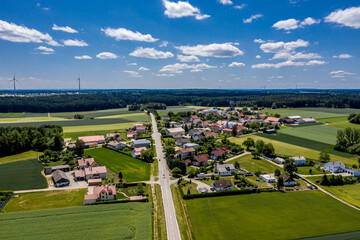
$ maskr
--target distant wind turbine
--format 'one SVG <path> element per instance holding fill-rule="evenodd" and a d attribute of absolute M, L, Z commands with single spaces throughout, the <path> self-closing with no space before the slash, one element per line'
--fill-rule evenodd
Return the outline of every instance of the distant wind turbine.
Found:
<path fill-rule="evenodd" d="M 14 92 L 14 96 L 16 96 L 16 82 L 21 83 L 17 80 L 16 79 L 15 74 L 14 72 L 14 76 L 12 80 L 9 80 L 10 83 L 12 81 L 13 82 Z"/>

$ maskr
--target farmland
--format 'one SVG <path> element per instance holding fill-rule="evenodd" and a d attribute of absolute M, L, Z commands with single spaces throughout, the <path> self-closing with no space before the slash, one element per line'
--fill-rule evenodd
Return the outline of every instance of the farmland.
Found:
<path fill-rule="evenodd" d="M 295 239 L 323 235 L 354 231 L 360 230 L 360 226 L 356 223 L 360 220 L 360 216 L 357 211 L 335 200 L 319 191 L 301 191 L 303 192 L 279 193 L 267 193 L 244 195 L 208 198 L 188 200 L 185 201 L 193 232 L 194 239 L 231 239 L 235 236 L 241 236 L 245 239 L 268 239 L 270 234 L 272 239 Z M 279 227 L 282 226 L 289 226 L 289 224 L 297 227 Z M 334 207 L 338 211 L 333 211 Z M 242 224 L 233 224 L 237 222 Z"/>
<path fill-rule="evenodd" d="M 87 189 L 77 189 L 75 190 L 59 190 L 38 192 L 28 193 L 15 194 L 2 210 L 4 212 L 13 212 L 34 210 L 47 209 L 59 208 L 75 206 L 82 206 L 84 203 L 84 196 L 86 193 Z"/>
<path fill-rule="evenodd" d="M 37 156 L 42 154 L 41 152 L 29 151 L 13 155 L 0 158 L 0 164 L 2 164 L 19 161 L 27 160 L 32 159 L 37 157 Z"/>
<path fill-rule="evenodd" d="M 152 239 L 152 225 L 151 221 L 152 207 L 152 203 L 124 203 L 121 204 L 73 207 L 59 209 L 41 210 L 25 212 L 5 213 L 0 215 L 0 231 L 4 239 L 76 239 Z"/>
<path fill-rule="evenodd" d="M 133 124 L 136 122 L 129 122 L 125 123 L 112 124 L 98 125 L 91 125 L 75 126 L 63 127 L 64 132 L 65 134 L 68 133 L 85 132 L 100 131 L 111 131 L 123 129 L 133 126 Z"/>
<path fill-rule="evenodd" d="M 253 173 L 257 171 L 261 171 L 261 173 L 274 173 L 275 171 L 275 169 L 280 169 L 278 170 L 282 171 L 282 169 L 271 163 L 265 160 L 261 159 L 253 159 L 253 156 L 250 154 L 243 156 L 230 161 L 229 162 L 229 163 L 233 163 L 236 161 L 238 161 L 239 162 L 241 167 Z"/>
<path fill-rule="evenodd" d="M 142 161 L 138 159 L 135 159 L 129 156 L 109 149 L 101 148 L 86 150 L 84 154 L 94 157 L 95 161 L 105 166 L 116 175 L 121 171 L 124 179 L 129 182 L 140 181 L 145 181 L 150 179 L 150 164 Z"/>
<path fill-rule="evenodd" d="M 281 115 L 282 116 L 286 116 L 290 115 L 292 116 L 299 115 L 304 118 L 306 118 L 311 117 L 316 119 L 337 117 L 346 116 L 353 112 L 358 112 L 358 110 L 356 109 L 344 108 L 345 109 L 335 108 L 286 108 L 284 109 L 267 109 L 261 110 L 261 112 L 274 114 L 277 113 Z"/>
<path fill-rule="evenodd" d="M 31 159 L 29 160 L 19 161 L 2 164 L 0 170 L 0 190 L 17 190 L 36 189 L 47 188 L 47 183 L 45 179 L 41 174 L 43 167 L 41 163 L 39 163 L 37 159 Z"/>

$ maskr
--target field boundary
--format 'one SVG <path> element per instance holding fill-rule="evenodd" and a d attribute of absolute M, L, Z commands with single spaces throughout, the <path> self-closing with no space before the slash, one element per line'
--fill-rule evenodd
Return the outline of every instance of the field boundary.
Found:
<path fill-rule="evenodd" d="M 1 211 L 10 200 L 14 194 L 14 192 L 12 192 L 10 196 L 0 205 L 0 213 Z"/>

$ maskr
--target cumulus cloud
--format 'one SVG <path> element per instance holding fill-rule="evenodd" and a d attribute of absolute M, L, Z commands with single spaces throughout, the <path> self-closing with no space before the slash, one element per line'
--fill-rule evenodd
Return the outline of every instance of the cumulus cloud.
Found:
<path fill-rule="evenodd" d="M 233 63 L 229 64 L 229 67 L 243 67 L 246 65 L 244 63 L 238 62 L 231 62 Z"/>
<path fill-rule="evenodd" d="M 115 54 L 110 52 L 102 52 L 97 55 L 96 56 L 97 58 L 104 59 L 115 59 L 119 57 Z"/>
<path fill-rule="evenodd" d="M 130 71 L 126 70 L 122 72 L 128 73 L 131 77 L 136 78 L 140 78 L 143 76 L 139 74 L 139 73 L 135 71 Z"/>
<path fill-rule="evenodd" d="M 160 47 L 167 47 L 167 46 L 169 42 L 167 41 L 162 41 L 159 46 Z"/>
<path fill-rule="evenodd" d="M 234 6 L 234 8 L 240 10 L 246 7 L 248 5 L 244 3 L 243 4 Z"/>
<path fill-rule="evenodd" d="M 176 64 L 167 65 L 162 67 L 162 69 L 160 69 L 160 73 L 161 72 L 177 73 L 178 74 L 183 73 L 183 70 L 189 70 L 192 72 L 201 72 L 206 69 L 216 68 L 215 66 L 211 66 L 207 64 L 203 63 L 199 64 L 194 64 L 190 65 L 185 63 L 174 63 Z"/>
<path fill-rule="evenodd" d="M 301 39 L 297 39 L 299 40 L 288 42 L 282 42 L 284 41 L 278 42 L 271 42 L 265 43 L 260 46 L 260 49 L 264 51 L 262 52 L 269 53 L 288 52 L 297 48 L 301 47 L 305 47 L 309 46 L 309 42 Z"/>
<path fill-rule="evenodd" d="M 331 77 L 336 78 L 343 78 L 347 76 L 345 75 L 355 75 L 355 73 L 352 73 L 341 70 L 337 70 L 339 71 L 334 71 L 330 72 Z"/>
<path fill-rule="evenodd" d="M 332 57 L 335 58 L 339 58 L 343 59 L 352 58 L 353 56 L 349 54 L 339 54 L 341 55 L 336 55 Z"/>
<path fill-rule="evenodd" d="M 63 43 L 65 46 L 71 46 L 84 47 L 89 45 L 83 40 L 77 40 L 67 39 L 69 40 L 64 40 Z"/>
<path fill-rule="evenodd" d="M 274 55 L 272 59 L 286 59 L 290 60 L 305 59 L 316 59 L 323 58 L 317 53 L 307 53 L 297 52 L 299 53 L 291 52 L 293 53 L 287 52 L 279 52 Z"/>
<path fill-rule="evenodd" d="M 52 30 L 57 31 L 61 31 L 69 33 L 78 33 L 78 31 L 68 26 L 64 27 L 58 26 L 55 24 L 53 24 Z"/>
<path fill-rule="evenodd" d="M 163 59 L 170 58 L 174 56 L 171 52 L 167 51 L 167 52 L 157 50 L 153 48 L 146 48 L 140 47 L 136 49 L 136 50 L 129 54 L 130 56 L 146 58 L 155 59 Z"/>
<path fill-rule="evenodd" d="M 88 55 L 83 55 L 81 56 L 74 56 L 75 59 L 84 60 L 92 59 L 92 57 Z"/>
<path fill-rule="evenodd" d="M 55 50 L 54 49 L 43 46 L 39 46 L 39 47 L 35 49 L 42 51 L 40 53 L 45 55 L 54 54 L 55 52 Z"/>
<path fill-rule="evenodd" d="M 172 77 L 176 75 L 174 74 L 156 74 L 156 76 L 161 77 Z"/>
<path fill-rule="evenodd" d="M 251 68 L 256 69 L 261 69 L 274 68 L 278 68 L 292 66 L 308 66 L 321 65 L 326 63 L 325 61 L 313 60 L 306 62 L 295 62 L 291 60 L 287 60 L 287 61 L 276 63 L 264 63 L 252 65 Z"/>
<path fill-rule="evenodd" d="M 128 30 L 124 28 L 120 28 L 116 29 L 112 28 L 107 28 L 105 29 L 101 29 L 105 34 L 107 36 L 112 37 L 119 41 L 120 40 L 128 40 L 146 42 L 155 42 L 159 40 L 155 38 L 154 38 L 149 34 L 142 34 L 139 32 L 134 32 L 130 30 Z"/>
<path fill-rule="evenodd" d="M 258 43 L 262 44 L 266 42 L 265 41 L 259 38 L 260 39 L 254 39 L 254 43 Z"/>
<path fill-rule="evenodd" d="M 193 16 L 198 20 L 202 20 L 210 17 L 210 15 L 205 14 L 201 14 L 199 8 L 192 6 L 189 2 L 181 1 L 175 2 L 171 2 L 167 0 L 163 0 L 163 5 L 164 5 L 166 9 L 164 13 L 166 15 L 170 18 L 179 18 L 184 17 Z"/>
<path fill-rule="evenodd" d="M 263 15 L 261 14 L 254 14 L 256 15 L 251 15 L 251 17 L 247 19 L 243 19 L 243 22 L 246 23 L 252 23 L 253 20 L 263 17 Z"/>
<path fill-rule="evenodd" d="M 198 62 L 200 61 L 199 58 L 193 55 L 188 56 L 182 55 L 177 55 L 177 59 L 182 62 Z"/>
<path fill-rule="evenodd" d="M 212 57 L 221 58 L 234 57 L 239 55 L 243 55 L 243 52 L 239 49 L 230 43 L 226 43 L 220 44 L 215 43 L 207 45 L 186 46 L 182 46 L 176 47 L 178 49 L 184 54 L 188 55 L 192 55 L 204 57 Z"/>
<path fill-rule="evenodd" d="M 29 42 L 38 43 L 42 43 L 44 42 L 50 45 L 55 46 L 60 46 L 60 44 L 54 40 L 52 38 L 49 34 L 45 34 L 35 29 L 31 29 L 24 26 L 20 26 L 15 24 L 16 23 L 9 23 L 5 21 L 0 20 L 0 39 L 1 39 L 13 42 L 20 42 L 31 43 Z"/>
<path fill-rule="evenodd" d="M 256 55 L 256 59 L 260 59 L 262 57 L 260 55 Z"/>
<path fill-rule="evenodd" d="M 151 70 L 145 67 L 141 67 L 137 70 L 142 71 L 148 71 Z"/>
<path fill-rule="evenodd" d="M 218 0 L 218 2 L 224 5 L 231 5 L 234 3 L 230 0 Z"/>
<path fill-rule="evenodd" d="M 275 23 L 272 27 L 277 29 L 278 30 L 282 29 L 285 30 L 292 30 L 309 25 L 317 24 L 320 23 L 320 20 L 311 18 L 312 17 L 309 17 L 307 18 L 300 22 L 301 21 L 291 18 L 293 19 L 282 20 Z"/>
<path fill-rule="evenodd" d="M 320 20 L 318 19 L 316 19 L 309 17 L 305 19 L 300 23 L 300 26 L 304 26 L 308 25 L 319 24 L 320 22 Z"/>
<path fill-rule="evenodd" d="M 345 26 L 353 28 L 358 29 L 360 28 L 360 7 L 351 7 L 344 10 L 339 9 L 331 13 L 326 17 L 325 18 L 325 22 L 331 22 L 339 24 L 342 26 Z"/>
<path fill-rule="evenodd" d="M 137 63 L 127 63 L 127 65 L 132 66 L 137 66 Z"/>

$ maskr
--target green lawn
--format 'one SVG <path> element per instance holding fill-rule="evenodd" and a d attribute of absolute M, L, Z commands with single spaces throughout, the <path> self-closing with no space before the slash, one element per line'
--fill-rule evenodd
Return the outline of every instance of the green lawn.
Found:
<path fill-rule="evenodd" d="M 15 194 L 2 210 L 4 212 L 14 212 L 34 210 L 47 209 L 59 208 L 77 206 L 82 206 L 84 203 L 84 196 L 88 189 L 77 189 L 75 190 L 61 190 L 49 191 L 37 192 L 29 193 Z"/>
<path fill-rule="evenodd" d="M 317 174 L 322 174 L 323 172 L 323 170 L 321 170 L 314 166 L 298 166 L 297 169 L 298 169 L 297 173 L 304 175 L 310 175 L 309 171 L 311 168 L 312 172 L 312 175 Z"/>
<path fill-rule="evenodd" d="M 138 159 L 135 159 L 129 156 L 109 149 L 103 148 L 99 148 L 95 149 L 87 150 L 86 149 L 85 154 L 95 158 L 96 161 L 101 164 L 106 166 L 112 172 L 117 175 L 121 171 L 125 180 L 129 182 L 140 181 L 145 181 L 150 179 L 150 169 L 151 165 Z"/>
<path fill-rule="evenodd" d="M 250 154 L 243 156 L 232 160 L 226 163 L 233 163 L 236 161 L 238 161 L 239 162 L 241 167 L 253 173 L 257 171 L 261 171 L 263 173 L 274 173 L 275 171 L 275 169 L 280 169 L 278 170 L 283 171 L 283 169 L 263 159 L 253 159 L 253 156 Z"/>
<path fill-rule="evenodd" d="M 37 189 L 46 188 L 47 184 L 46 179 L 41 175 L 41 171 L 43 168 L 42 164 L 36 159 L 27 160 L 7 163 L 1 165 L 0 170 L 0 190 L 16 190 Z"/>
<path fill-rule="evenodd" d="M 289 239 L 295 239 L 323 235 L 354 231 L 360 230 L 360 216 L 359 212 L 343 204 L 319 191 L 300 191 L 302 192 L 279 193 L 267 193 L 243 195 L 206 198 L 186 200 L 187 211 L 190 219 L 193 232 L 194 239 L 233 239 L 240 235 L 242 239 L 269 239 L 270 235 L 272 240 Z"/>
<path fill-rule="evenodd" d="M 348 184 L 350 185 L 336 186 L 320 186 L 324 189 L 336 196 L 356 206 L 360 207 L 360 184 Z M 315 183 L 316 180 L 319 180 L 323 177 L 307 177 L 307 179 Z"/>
<path fill-rule="evenodd" d="M 19 161 L 27 160 L 37 158 L 37 156 L 42 154 L 42 152 L 29 151 L 9 156 L 3 157 L 0 158 L 0 164 L 2 164 Z"/>
<path fill-rule="evenodd" d="M 25 212 L 9 213 L 0 214 L 0 231 L 2 239 L 26 239 L 30 240 L 47 239 L 108 239 L 136 239 L 140 240 L 147 239 L 152 239 L 152 203 L 123 203 L 121 204 L 111 204 L 91 206 L 72 207 L 59 209 L 41 210 Z"/>

